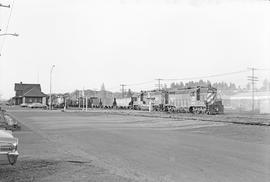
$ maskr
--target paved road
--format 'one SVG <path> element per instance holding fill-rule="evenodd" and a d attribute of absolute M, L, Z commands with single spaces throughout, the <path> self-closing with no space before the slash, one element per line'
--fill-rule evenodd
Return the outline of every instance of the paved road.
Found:
<path fill-rule="evenodd" d="M 215 182 L 220 181 L 235 181 L 239 182 L 258 181 L 270 181 L 270 127 L 238 125 L 200 121 L 179 121 L 168 119 L 113 115 L 101 113 L 74 113 L 37 111 L 33 112 L 29 112 L 10 111 L 24 126 L 22 127 L 34 132 L 33 138 L 25 131 L 17 132 L 14 134 L 20 138 L 20 148 L 21 154 L 20 159 L 34 156 L 48 159 L 62 156 L 64 161 L 65 156 L 77 158 L 84 161 L 95 161 L 95 165 L 108 169 L 112 173 L 136 181 L 211 181 Z M 38 147 L 30 150 L 31 146 L 40 141 L 46 143 L 43 147 Z"/>

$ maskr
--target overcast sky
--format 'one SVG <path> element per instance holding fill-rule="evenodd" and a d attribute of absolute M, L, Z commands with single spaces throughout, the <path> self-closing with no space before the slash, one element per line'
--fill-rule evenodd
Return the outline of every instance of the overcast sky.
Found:
<path fill-rule="evenodd" d="M 136 90 L 154 88 L 156 78 L 170 79 L 203 76 L 244 70 L 251 66 L 259 68 L 270 68 L 270 3 L 262 0 L 241 1 L 211 0 L 132 0 L 110 0 L 98 1 L 82 0 L 78 1 L 64 0 L 27 0 L 21 1 L 15 0 L 9 26 L 8 32 L 21 34 L 19 37 L 0 37 L 0 47 L 3 46 L 0 59 L 0 93 L 4 99 L 14 96 L 14 83 L 22 81 L 24 83 L 40 83 L 43 92 L 48 93 L 49 89 L 50 67 L 55 64 L 53 72 L 53 92 L 70 92 L 76 89 L 100 89 L 102 82 L 106 88 L 113 91 L 120 91 L 120 84 L 133 84 L 145 82 L 149 83 L 129 87 Z M 251 72 L 222 77 L 211 78 L 210 81 L 221 81 L 234 82 L 243 86 L 247 84 L 247 77 Z M 0 8 L 0 25 L 3 33 L 7 24 L 10 9 Z M 262 81 L 266 77 L 270 78 L 270 71 L 257 71 L 256 73 Z M 12 4 L 12 1 L 1 1 L 1 3 Z"/>

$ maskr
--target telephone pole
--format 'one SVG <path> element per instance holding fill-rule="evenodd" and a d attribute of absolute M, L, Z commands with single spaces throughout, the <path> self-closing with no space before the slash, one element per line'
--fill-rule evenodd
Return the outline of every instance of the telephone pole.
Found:
<path fill-rule="evenodd" d="M 85 102 L 84 98 L 85 100 L 84 89 L 83 87 L 82 94 L 82 102 L 83 100 L 82 107 L 83 112 L 84 110 L 84 106 Z"/>
<path fill-rule="evenodd" d="M 158 82 L 157 87 L 158 85 L 158 90 L 161 90 L 161 80 L 164 80 L 159 78 L 155 80 L 159 81 Z"/>
<path fill-rule="evenodd" d="M 254 114 L 255 110 L 254 98 L 255 88 L 255 82 L 258 81 L 258 77 L 256 77 L 254 72 L 256 71 L 254 70 L 258 70 L 256 68 L 252 67 L 247 69 L 250 69 L 252 71 L 252 75 L 250 76 L 248 76 L 248 80 L 251 81 L 252 87 L 252 111 Z"/>
<path fill-rule="evenodd" d="M 122 98 L 124 98 L 124 97 L 125 88 L 124 90 L 125 86 L 128 86 L 124 84 L 120 84 L 122 92 Z"/>
<path fill-rule="evenodd" d="M 52 74 L 53 68 L 56 66 L 54 65 L 53 64 L 50 70 L 50 110 L 52 110 L 52 93 L 51 95 L 52 89 Z"/>

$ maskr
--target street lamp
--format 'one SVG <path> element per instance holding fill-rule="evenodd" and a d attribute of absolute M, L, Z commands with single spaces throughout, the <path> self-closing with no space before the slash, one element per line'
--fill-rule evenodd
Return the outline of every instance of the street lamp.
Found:
<path fill-rule="evenodd" d="M 10 8 L 10 5 L 4 5 L 0 3 L 0 7 Z"/>
<path fill-rule="evenodd" d="M 14 36 L 18 37 L 20 35 L 16 33 L 2 33 L 4 34 L 0 34 L 0 36 L 6 36 L 7 35 Z"/>
<path fill-rule="evenodd" d="M 56 65 L 52 65 L 50 72 L 50 110 L 52 110 L 52 103 L 51 90 L 52 74 L 53 69 L 55 66 Z"/>

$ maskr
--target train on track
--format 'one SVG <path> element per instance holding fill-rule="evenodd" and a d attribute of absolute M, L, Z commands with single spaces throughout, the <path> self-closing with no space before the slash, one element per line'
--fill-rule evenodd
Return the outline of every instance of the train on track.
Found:
<path fill-rule="evenodd" d="M 174 112 L 186 113 L 211 114 L 220 114 L 224 113 L 224 107 L 222 103 L 222 100 L 217 91 L 217 89 L 211 86 L 198 86 L 194 87 L 191 87 L 180 89 L 142 91 L 139 93 L 134 94 L 130 97 L 120 98 L 106 98 L 106 100 L 98 97 L 90 97 L 87 99 L 87 108 L 109 108 L 122 109 L 145 110 L 161 111 Z M 83 100 L 83 98 L 79 98 L 78 100 L 67 99 L 67 106 L 72 107 L 85 107 L 86 104 Z M 83 102 L 85 105 L 82 106 Z"/>
<path fill-rule="evenodd" d="M 210 86 L 206 87 L 200 86 L 195 87 L 191 87 L 182 89 L 168 90 L 170 91 L 163 90 L 141 91 L 141 93 L 135 96 L 128 98 L 122 98 L 116 99 L 117 108 L 124 109 L 147 110 L 150 108 L 151 110 L 158 111 L 180 112 L 199 113 L 216 114 L 220 114 L 224 113 L 224 107 L 222 103 L 222 99 L 218 96 L 216 88 Z"/>

